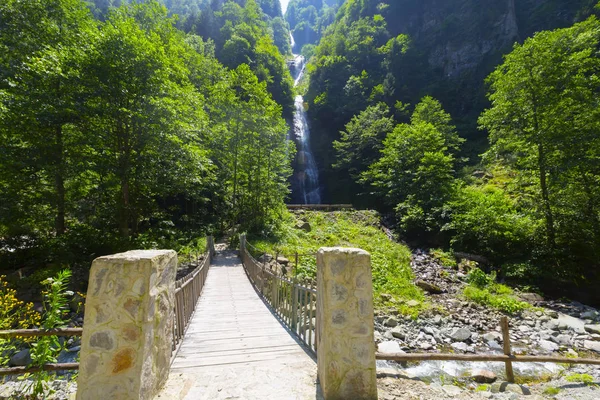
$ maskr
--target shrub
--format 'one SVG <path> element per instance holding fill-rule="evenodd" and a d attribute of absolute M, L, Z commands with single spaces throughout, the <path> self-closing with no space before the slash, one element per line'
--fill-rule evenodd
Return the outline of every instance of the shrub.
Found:
<path fill-rule="evenodd" d="M 471 284 L 465 288 L 463 293 L 465 297 L 476 303 L 498 309 L 506 313 L 512 314 L 520 312 L 531 306 L 528 303 L 519 301 L 513 294 L 512 289 L 507 286 L 495 282 L 495 274 L 487 275 L 478 268 L 474 268 L 468 275 L 468 282 Z"/>
<path fill-rule="evenodd" d="M 568 382 L 578 382 L 583 383 L 587 385 L 592 384 L 594 380 L 593 376 L 586 374 L 575 373 L 570 375 L 565 378 Z"/>
<path fill-rule="evenodd" d="M 33 303 L 25 303 L 16 297 L 16 291 L 8 286 L 4 276 L 0 276 L 0 330 L 23 329 L 27 329 L 39 324 L 41 317 L 39 313 L 34 310 Z M 16 348 L 16 342 L 9 339 L 0 339 L 0 365 L 4 367 L 8 363 L 10 356 Z M 32 338 L 17 338 L 17 341 L 30 342 Z"/>
<path fill-rule="evenodd" d="M 508 259 L 524 259 L 529 257 L 532 247 L 531 238 L 535 237 L 535 231 L 539 221 L 535 221 L 531 217 L 520 212 L 515 203 L 504 191 L 497 187 L 491 185 L 481 186 L 465 186 L 460 189 L 456 198 L 450 204 L 451 221 L 442 228 L 453 233 L 451 244 L 454 249 L 483 255 L 497 262 L 502 262 Z"/>

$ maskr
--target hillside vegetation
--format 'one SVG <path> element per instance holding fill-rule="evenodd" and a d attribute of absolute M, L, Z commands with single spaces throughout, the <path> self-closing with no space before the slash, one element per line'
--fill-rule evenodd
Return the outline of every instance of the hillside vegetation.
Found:
<path fill-rule="evenodd" d="M 555 2 L 405 1 L 348 0 L 341 6 L 333 24 L 326 31 L 309 63 L 310 82 L 306 97 L 313 136 L 313 145 L 324 189 L 324 202 L 351 203 L 359 207 L 374 208 L 395 218 L 397 232 L 411 245 L 438 247 L 482 255 L 500 277 L 534 285 L 549 294 L 575 296 L 585 301 L 600 302 L 594 288 L 600 279 L 600 198 L 594 189 L 600 184 L 598 161 L 600 145 L 598 105 L 600 24 L 594 12 L 595 1 Z"/>
<path fill-rule="evenodd" d="M 302 279 L 314 280 L 316 275 L 316 253 L 320 247 L 355 247 L 368 251 L 371 255 L 375 301 L 380 301 L 380 294 L 387 294 L 394 297 L 394 305 L 403 313 L 409 315 L 418 315 L 420 309 L 426 306 L 422 291 L 413 284 L 414 279 L 410 265 L 411 253 L 407 246 L 393 241 L 382 231 L 378 214 L 372 211 L 328 212 L 305 211 L 286 215 L 279 231 L 268 238 L 261 236 L 250 236 L 249 241 L 257 253 L 266 252 L 273 255 L 279 254 L 287 257 L 293 266 L 295 262 L 295 254 L 299 253 L 299 269 L 291 273 Z M 309 227 L 301 228 L 306 222 Z"/>

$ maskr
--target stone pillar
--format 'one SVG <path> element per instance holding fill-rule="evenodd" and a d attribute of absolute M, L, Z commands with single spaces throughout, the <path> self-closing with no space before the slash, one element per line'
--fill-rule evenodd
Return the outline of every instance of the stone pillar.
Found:
<path fill-rule="evenodd" d="M 317 350 L 318 374 L 320 383 L 325 400 L 351 399 L 356 400 L 377 400 L 377 394 L 372 277 L 369 253 L 359 249 L 337 248 L 321 248 L 317 254 L 317 336 L 319 340 Z"/>
<path fill-rule="evenodd" d="M 177 253 L 171 250 L 139 250 L 97 258 L 92 265 L 87 295 L 77 394 L 77 400 L 112 399 L 127 399 L 138 400 L 153 399 L 168 377 L 172 347 L 175 294 L 174 284 L 177 270 Z"/>
<path fill-rule="evenodd" d="M 242 234 L 239 236 L 240 244 L 240 254 L 241 252 L 242 254 L 246 247 L 246 234 Z"/>
<path fill-rule="evenodd" d="M 210 257 L 212 257 L 216 254 L 214 241 L 214 237 L 212 236 L 208 236 L 207 239 L 207 247 L 210 254 Z"/>

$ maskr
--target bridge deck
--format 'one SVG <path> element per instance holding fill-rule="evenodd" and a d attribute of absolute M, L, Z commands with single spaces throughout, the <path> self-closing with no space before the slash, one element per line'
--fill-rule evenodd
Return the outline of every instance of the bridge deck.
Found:
<path fill-rule="evenodd" d="M 287 399 L 318 399 L 316 381 L 316 363 L 278 321 L 256 294 L 236 254 L 232 252 L 225 252 L 216 257 L 209 271 L 206 284 L 180 349 L 172 365 L 168 381 L 157 399 Z"/>

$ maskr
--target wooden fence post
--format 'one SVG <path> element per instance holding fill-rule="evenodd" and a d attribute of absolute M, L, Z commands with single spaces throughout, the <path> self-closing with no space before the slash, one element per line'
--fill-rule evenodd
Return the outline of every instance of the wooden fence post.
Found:
<path fill-rule="evenodd" d="M 292 298 L 292 322 L 291 320 L 292 330 L 297 333 L 298 313 L 298 292 L 297 287 L 295 281 L 292 285 L 293 288 L 292 291 L 293 300 Z"/>
<path fill-rule="evenodd" d="M 511 357 L 511 346 L 509 332 L 509 326 L 508 319 L 505 315 L 501 319 L 501 327 L 503 338 L 503 344 L 504 354 Z M 506 361 L 505 364 L 507 378 L 507 382 L 514 383 L 515 380 L 511 361 Z"/>

